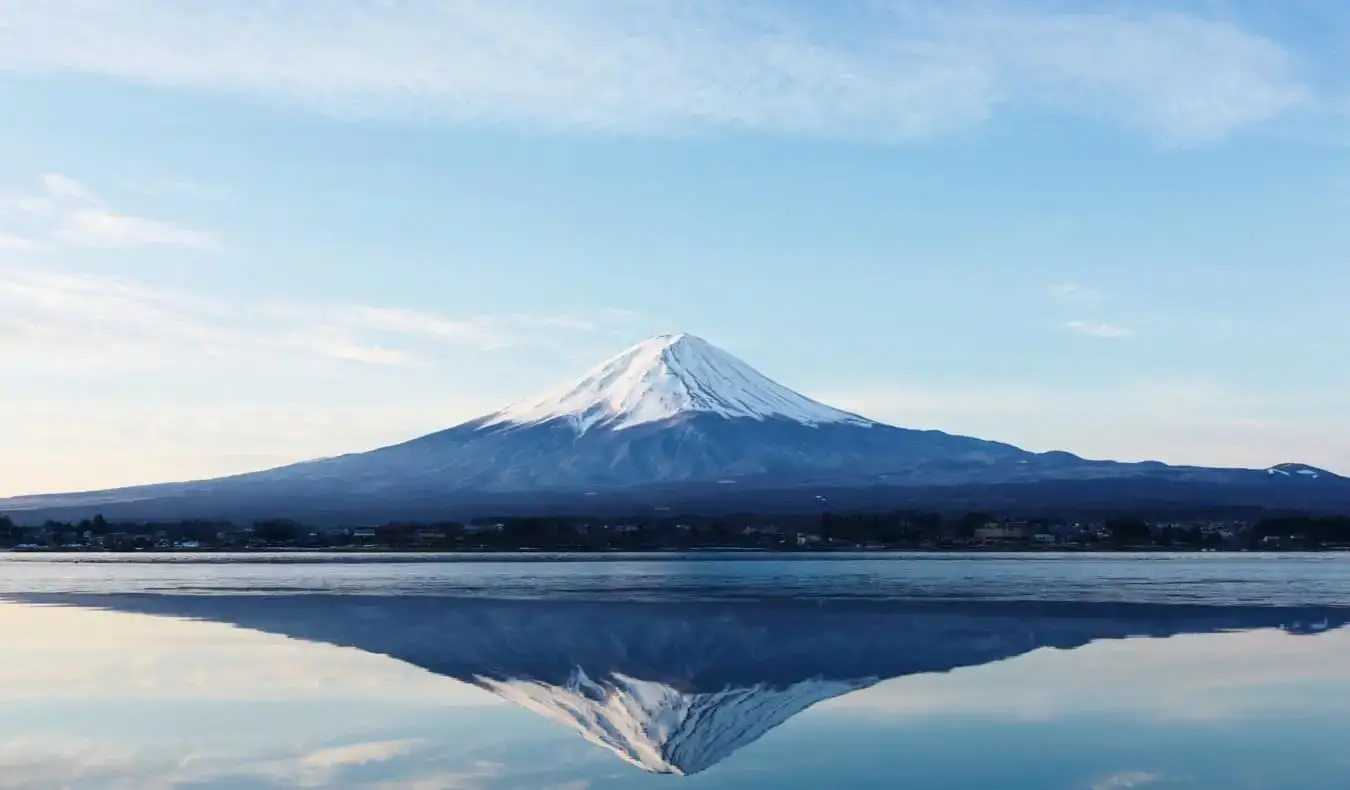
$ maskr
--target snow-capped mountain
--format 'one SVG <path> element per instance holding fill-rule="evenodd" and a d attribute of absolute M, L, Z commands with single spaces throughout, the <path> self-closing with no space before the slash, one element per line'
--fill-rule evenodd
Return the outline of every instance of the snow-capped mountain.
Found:
<path fill-rule="evenodd" d="M 250 518 L 278 516 L 351 522 L 472 516 L 474 507 L 491 516 L 530 507 L 564 509 L 572 502 L 648 507 L 653 499 L 678 498 L 692 508 L 755 491 L 744 507 L 768 508 L 799 492 L 811 492 L 810 504 L 866 496 L 867 507 L 937 501 L 987 507 L 1028 500 L 1101 505 L 1142 502 L 1339 508 L 1350 504 L 1350 480 L 1305 465 L 1287 464 L 1259 470 L 1206 468 L 1087 460 L 1066 452 L 1033 453 L 1008 444 L 935 431 L 898 428 L 825 405 L 777 383 L 736 357 L 693 335 L 673 334 L 647 339 L 587 372 L 581 378 L 468 423 L 393 446 L 226 478 L 97 492 L 0 500 L 0 511 L 22 518 L 95 514 L 137 518 Z"/>
<path fill-rule="evenodd" d="M 1332 479 L 1338 477 L 1326 470 L 1304 464 L 1290 463 L 1284 463 L 1266 469 L 1268 475 L 1281 477 L 1307 480 Z"/>
<path fill-rule="evenodd" d="M 888 602 L 847 600 L 679 601 L 504 600 L 384 595 L 34 595 L 18 597 L 32 603 L 88 606 L 153 615 L 224 622 L 251 629 L 380 654 L 486 690 L 576 732 L 579 736 L 643 771 L 687 776 L 707 771 L 791 719 L 842 695 L 861 693 L 883 681 L 1007 660 L 1041 648 L 1073 649 L 1098 640 L 1271 628 L 1309 636 L 1346 625 L 1346 612 L 1323 608 L 954 601 Z"/>
<path fill-rule="evenodd" d="M 482 427 L 539 425 L 560 422 L 571 426 L 579 435 L 595 427 L 617 430 L 701 414 L 760 421 L 779 419 L 810 426 L 827 424 L 874 425 L 870 420 L 821 404 L 774 382 L 739 359 L 696 336 L 684 333 L 654 336 L 595 367 L 575 381 L 509 407 L 480 421 Z"/>
<path fill-rule="evenodd" d="M 637 679 L 618 673 L 593 681 L 579 665 L 562 687 L 531 679 L 496 680 L 478 677 L 477 684 L 507 700 L 578 732 L 582 737 L 635 766 L 655 774 L 694 775 L 708 769 L 813 705 L 875 684 L 880 678 L 849 680 L 806 679 L 782 689 L 763 683 L 748 687 L 733 687 L 705 693 L 685 693 L 665 683 Z"/>

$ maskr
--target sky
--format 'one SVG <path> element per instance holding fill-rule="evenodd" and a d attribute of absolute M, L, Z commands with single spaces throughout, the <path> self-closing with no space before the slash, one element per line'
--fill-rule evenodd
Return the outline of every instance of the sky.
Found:
<path fill-rule="evenodd" d="M 1350 317 L 1350 7 L 1311 0 L 928 2 L 924 0 L 344 0 L 191 4 L 166 0 L 4 0 L 0 23 L 0 496 L 78 490 L 234 473 L 393 443 L 485 414 L 565 380 L 651 334 L 682 330 L 708 339 L 797 391 L 884 421 L 1105 458 L 1259 467 L 1295 460 L 1350 474 Z"/>

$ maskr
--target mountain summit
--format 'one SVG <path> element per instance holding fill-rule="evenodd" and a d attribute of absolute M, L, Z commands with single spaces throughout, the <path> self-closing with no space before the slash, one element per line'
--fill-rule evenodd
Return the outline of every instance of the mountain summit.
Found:
<path fill-rule="evenodd" d="M 754 510 L 817 508 L 828 499 L 833 507 L 894 507 L 902 504 L 1003 509 L 1021 503 L 1061 507 L 1160 504 L 1342 508 L 1350 501 L 1350 480 L 1298 463 L 1258 470 L 1206 468 L 1087 460 L 1066 452 L 1033 453 L 1008 444 L 941 432 L 896 428 L 826 405 L 776 383 L 736 357 L 691 334 L 670 334 L 651 338 L 598 365 L 574 381 L 481 418 L 394 446 L 226 478 L 69 495 L 36 496 L 0 501 L 0 510 L 24 518 L 102 514 L 125 518 L 249 518 L 283 516 L 345 522 L 446 518 L 526 512 L 663 507 Z"/>
<path fill-rule="evenodd" d="M 807 425 L 836 423 L 869 426 L 873 422 L 815 401 L 774 382 L 738 358 L 693 335 L 682 333 L 656 336 L 634 346 L 586 372 L 579 380 L 512 406 L 485 419 L 481 425 L 537 425 L 559 420 L 570 423 L 579 434 L 598 426 L 617 430 L 694 414 L 708 414 L 726 418 L 783 419 Z"/>

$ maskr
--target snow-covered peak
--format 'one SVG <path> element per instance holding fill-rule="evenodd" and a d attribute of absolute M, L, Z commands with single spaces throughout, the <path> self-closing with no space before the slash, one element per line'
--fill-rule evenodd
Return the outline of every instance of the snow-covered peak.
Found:
<path fill-rule="evenodd" d="M 533 424 L 566 419 L 580 434 L 596 426 L 619 429 L 665 420 L 684 414 L 705 413 L 731 418 L 784 419 L 808 425 L 843 423 L 866 426 L 874 423 L 861 417 L 825 405 L 797 393 L 767 378 L 743 361 L 696 336 L 682 333 L 656 336 L 634 346 L 586 372 L 580 379 L 534 398 L 527 399 L 486 418 L 484 425 Z"/>
<path fill-rule="evenodd" d="M 1335 475 L 1322 469 L 1304 464 L 1292 463 L 1284 463 L 1266 469 L 1267 474 L 1273 476 L 1296 477 L 1314 480 L 1337 477 Z"/>
<path fill-rule="evenodd" d="M 877 679 L 803 681 L 782 689 L 762 684 L 751 687 L 730 687 L 718 692 L 686 694 L 664 683 L 634 679 L 618 673 L 594 680 L 578 666 L 564 687 L 533 680 L 496 680 L 480 677 L 475 682 L 493 693 L 580 733 L 586 740 L 610 751 L 625 761 L 648 772 L 688 776 L 706 770 L 804 710 L 820 702 L 876 684 Z"/>

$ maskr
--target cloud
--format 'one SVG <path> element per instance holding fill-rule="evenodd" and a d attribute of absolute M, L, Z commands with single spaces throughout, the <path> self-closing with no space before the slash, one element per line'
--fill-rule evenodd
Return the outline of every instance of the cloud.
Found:
<path fill-rule="evenodd" d="M 457 321 L 410 309 L 357 306 L 349 309 L 337 319 L 339 323 L 354 327 L 395 334 L 416 335 L 448 342 L 465 342 L 489 349 L 504 346 L 509 342 L 492 321 L 484 318 Z M 566 328 L 587 328 L 592 326 L 577 319 L 569 319 L 572 323 Z M 517 320 L 530 321 L 530 316 L 516 316 Z"/>
<path fill-rule="evenodd" d="M 595 322 L 587 320 L 579 319 L 569 316 L 544 316 L 537 319 L 540 323 L 546 326 L 585 332 L 591 332 L 596 330 L 598 326 Z"/>
<path fill-rule="evenodd" d="M 1120 339 L 1132 337 L 1136 334 L 1132 329 L 1114 324 L 1094 322 L 1079 320 L 1070 320 L 1061 325 L 1066 331 L 1090 337 L 1105 339 Z"/>
<path fill-rule="evenodd" d="M 1157 774 L 1137 771 L 1119 773 L 1097 781 L 1091 786 L 1091 790 L 1125 790 L 1156 782 L 1161 778 Z"/>
<path fill-rule="evenodd" d="M 46 366 L 108 364 L 135 361 L 152 364 L 165 353 L 172 354 L 188 349 L 207 357 L 237 344 L 238 334 L 214 321 L 205 303 L 183 295 L 147 288 L 109 277 L 53 271 L 45 268 L 0 265 L 0 357 L 13 368 L 26 361 Z"/>
<path fill-rule="evenodd" d="M 154 245 L 185 247 L 208 250 L 217 248 L 217 241 L 212 233 L 177 226 L 171 223 L 93 209 L 81 209 L 70 213 L 58 229 L 59 238 L 69 243 L 86 246 L 131 246 Z"/>
<path fill-rule="evenodd" d="M 42 236 L 56 243 L 86 247 L 115 247 L 166 246 L 207 250 L 219 249 L 220 243 L 215 234 L 178 225 L 170 222 L 114 212 L 84 184 L 66 175 L 50 173 L 40 176 L 41 191 L 30 194 L 14 194 L 0 201 L 0 218 L 9 217 L 28 224 L 26 236 L 11 236 L 6 232 L 0 232 L 0 247 L 13 246 L 2 243 L 5 238 L 28 240 L 32 249 L 41 244 L 30 236 Z"/>
<path fill-rule="evenodd" d="M 211 299 L 106 276 L 0 264 L 0 358 L 15 364 L 23 360 L 46 367 L 185 367 L 223 358 L 253 364 L 313 357 L 385 366 L 425 364 L 449 347 L 491 351 L 510 346 L 552 342 L 559 331 L 590 332 L 598 323 L 580 317 L 515 315 L 453 318 L 417 309 L 364 305 L 267 304 Z"/>
<path fill-rule="evenodd" d="M 417 363 L 417 358 L 407 351 L 374 345 L 364 345 L 339 341 L 331 343 L 318 343 L 313 346 L 314 350 L 324 357 L 337 360 L 344 360 L 374 365 L 403 366 Z"/>
<path fill-rule="evenodd" d="M 1059 328 L 1065 331 L 1083 336 L 1101 339 L 1122 339 L 1135 336 L 1136 331 L 1129 327 L 1111 323 L 1078 319 L 1070 319 L 1059 324 Z M 1051 286 L 1046 292 L 1049 298 L 1068 306 L 1077 305 L 1081 306 L 1101 302 L 1105 297 L 1104 291 L 1072 282 L 1066 282 Z"/>
<path fill-rule="evenodd" d="M 1096 301 L 1102 298 L 1103 294 L 1100 290 L 1071 282 L 1055 284 L 1046 291 L 1052 299 L 1069 302 L 1086 301 Z"/>
<path fill-rule="evenodd" d="M 0 231 L 0 250 L 19 250 L 24 251 L 37 249 L 41 246 L 36 240 L 23 236 Z"/>
<path fill-rule="evenodd" d="M 41 181 L 47 192 L 53 199 L 61 201 L 69 201 L 88 204 L 101 205 L 100 201 L 81 183 L 65 175 L 48 173 L 41 176 Z"/>
<path fill-rule="evenodd" d="M 191 179 L 168 177 L 156 177 L 139 179 L 125 178 L 119 179 L 117 183 L 122 188 L 138 194 L 150 196 L 175 196 L 215 202 L 233 200 L 236 196 L 232 190 L 216 185 L 202 183 Z"/>
<path fill-rule="evenodd" d="M 516 386 L 534 386 L 519 361 L 532 355 L 580 352 L 609 335 L 609 316 L 447 315 L 438 311 L 381 305 L 264 302 L 194 294 L 101 274 L 56 270 L 45 262 L 17 266 L 0 259 L 0 368 L 31 385 L 0 395 L 0 432 L 11 452 L 0 455 L 0 495 L 114 486 L 188 477 L 213 477 L 390 444 L 485 414 L 519 394 Z M 136 446 L 134 463 L 126 463 L 128 442 Z"/>
<path fill-rule="evenodd" d="M 336 780 L 342 779 L 346 770 L 376 763 L 386 763 L 409 755 L 426 745 L 420 740 L 404 739 L 361 743 L 325 748 L 303 756 L 287 771 L 282 772 L 289 780 L 302 787 L 321 787 L 332 786 Z"/>
<path fill-rule="evenodd" d="M 888 141 L 923 139 L 982 122 L 1006 107 L 1022 106 L 1117 121 L 1166 142 L 1185 145 L 1207 142 L 1305 106 L 1315 98 L 1298 76 L 1298 63 L 1280 44 L 1224 19 L 1109 5 L 1078 13 L 927 0 L 840 3 L 827 16 L 810 4 L 700 0 L 458 0 L 389 3 L 383 0 L 335 0 L 326 3 L 283 4 L 254 0 L 202 5 L 162 0 L 11 0 L 0 7 L 0 28 L 6 31 L 0 69 L 35 74 L 91 75 L 165 87 L 219 91 L 305 106 L 345 117 L 383 117 L 518 128 L 658 134 L 720 129 Z"/>

